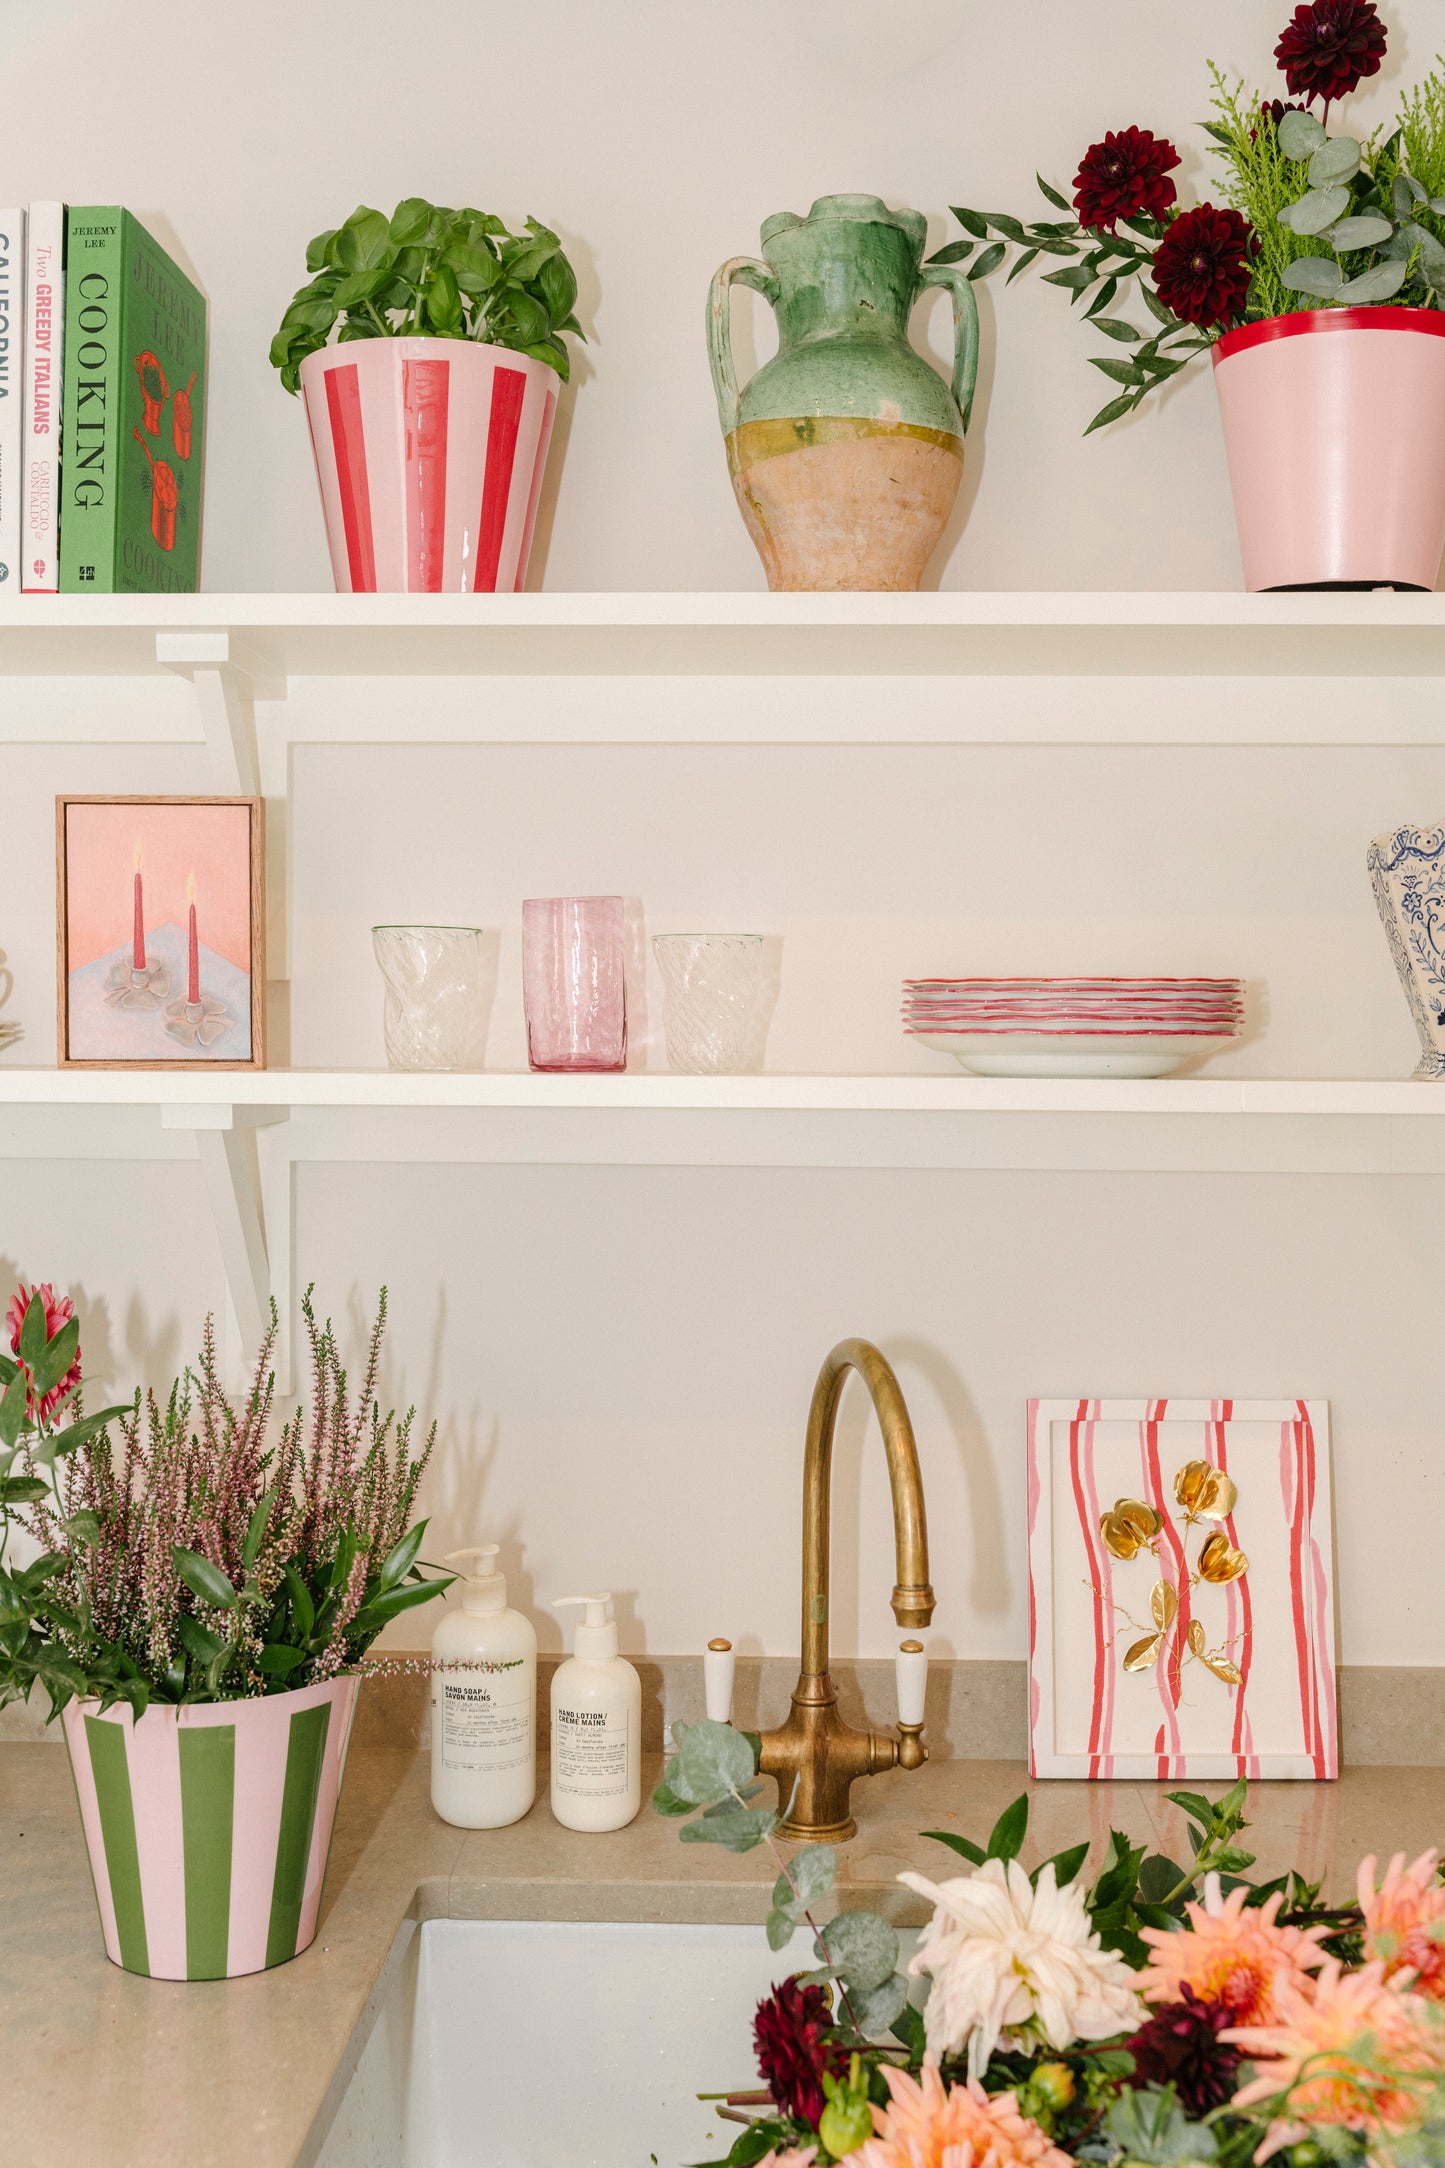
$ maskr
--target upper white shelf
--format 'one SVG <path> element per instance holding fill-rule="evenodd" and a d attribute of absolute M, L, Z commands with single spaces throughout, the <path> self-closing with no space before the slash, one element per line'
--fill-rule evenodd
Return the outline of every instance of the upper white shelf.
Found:
<path fill-rule="evenodd" d="M 262 696 L 281 697 L 290 676 L 723 675 L 1038 677 L 1138 676 L 1427 677 L 1445 674 L 1445 595 L 1044 592 L 977 591 L 916 594 L 552 593 L 468 597 L 387 595 L 14 596 L 0 605 L 0 675 L 138 676 L 197 659 L 196 636 L 218 635 L 210 660 L 245 670 Z"/>

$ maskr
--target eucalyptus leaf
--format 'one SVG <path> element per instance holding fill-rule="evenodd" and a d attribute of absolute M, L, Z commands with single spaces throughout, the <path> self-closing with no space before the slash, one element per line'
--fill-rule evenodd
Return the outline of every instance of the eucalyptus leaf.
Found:
<path fill-rule="evenodd" d="M 1312 190 L 1279 213 L 1279 221 L 1301 236 L 1317 236 L 1342 217 L 1349 208 L 1349 189 L 1340 185 L 1331 185 Z"/>
<path fill-rule="evenodd" d="M 766 1923 L 766 1935 L 770 1948 L 776 1952 L 786 1946 L 796 1931 L 796 1922 L 789 1914 L 775 1908 L 769 1911 Z"/>
<path fill-rule="evenodd" d="M 1331 300 L 1338 298 L 1344 282 L 1340 266 L 1332 259 L 1308 255 L 1293 262 L 1281 272 L 1281 283 L 1289 290 Z"/>
<path fill-rule="evenodd" d="M 752 1850 L 766 1839 L 777 1825 L 778 1817 L 772 1810 L 744 1808 L 720 1804 L 696 1820 L 688 1822 L 678 1831 L 682 1842 L 714 1843 L 731 1852 L 739 1854 Z"/>
<path fill-rule="evenodd" d="M 1300 162 L 1311 157 L 1327 139 L 1325 129 L 1315 115 L 1301 111 L 1288 111 L 1281 115 L 1277 130 L 1277 137 L 1280 149 L 1286 158 L 1294 162 Z"/>
<path fill-rule="evenodd" d="M 896 1972 L 874 1989 L 859 1993 L 850 1992 L 850 2001 L 858 2029 L 867 2038 L 876 2039 L 889 2032 L 897 2022 L 908 2002 L 909 1983 L 902 1974 Z"/>
<path fill-rule="evenodd" d="M 1375 264 L 1340 287 L 1337 298 L 1342 302 L 1352 305 L 1365 305 L 1383 302 L 1396 293 L 1409 277 L 1409 264 L 1397 259 Z"/>
<path fill-rule="evenodd" d="M 1313 189 L 1350 180 L 1359 170 L 1361 162 L 1361 147 L 1358 141 L 1345 135 L 1325 141 L 1311 157 L 1306 175 Z"/>
<path fill-rule="evenodd" d="M 677 1760 L 681 1782 L 674 1787 L 684 1796 L 690 1793 L 701 1805 L 723 1800 L 750 1783 L 756 1773 L 752 1751 L 746 1739 L 729 1725 L 704 1718 L 689 1726 L 680 1744 Z"/>
<path fill-rule="evenodd" d="M 836 1873 L 836 1853 L 831 1845 L 814 1844 L 803 1848 L 789 1860 L 787 1873 L 779 1876 L 773 1889 L 771 1903 L 775 1912 L 788 1915 L 795 1924 L 814 1903 L 833 1889 Z"/>
<path fill-rule="evenodd" d="M 1320 236 L 1339 252 L 1377 247 L 1391 238 L 1394 228 L 1391 220 L 1377 215 L 1366 214 L 1343 217 Z"/>
<path fill-rule="evenodd" d="M 897 1934 L 890 1924 L 873 1912 L 858 1910 L 838 1913 L 822 1930 L 816 1952 L 838 1971 L 851 1991 L 854 1987 L 864 1996 L 887 1981 L 896 1971 L 899 1947 Z"/>

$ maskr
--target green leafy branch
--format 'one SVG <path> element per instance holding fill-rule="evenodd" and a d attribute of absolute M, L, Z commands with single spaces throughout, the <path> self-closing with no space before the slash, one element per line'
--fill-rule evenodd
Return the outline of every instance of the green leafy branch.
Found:
<path fill-rule="evenodd" d="M 576 317 L 577 278 L 556 234 L 529 216 L 523 234 L 513 234 L 495 214 L 434 206 L 418 196 L 399 203 L 391 216 L 360 205 L 342 225 L 314 237 L 305 254 L 310 281 L 295 293 L 271 345 L 270 357 L 288 391 L 298 391 L 300 363 L 336 334 L 338 341 L 416 335 L 464 339 L 503 346 L 545 362 L 566 382 L 571 364 L 562 332 L 586 337 Z"/>
<path fill-rule="evenodd" d="M 1213 343 L 1212 337 L 1181 321 L 1159 298 L 1152 285 L 1153 250 L 1167 229 L 1160 221 L 1144 215 L 1120 221 L 1126 231 L 1110 234 L 1082 226 L 1076 218 L 1028 224 L 1005 214 L 985 213 L 954 205 L 953 213 L 970 238 L 946 245 L 929 260 L 936 265 L 972 261 L 966 274 L 971 280 L 987 277 L 1003 264 L 1011 247 L 1017 251 L 1005 283 L 1011 283 L 1040 256 L 1065 259 L 1062 267 L 1043 273 L 1043 281 L 1066 290 L 1087 321 L 1115 344 L 1131 348 L 1129 355 L 1090 356 L 1091 364 L 1124 389 L 1091 419 L 1085 435 L 1133 411 L 1142 400 Z M 1114 309 L 1122 294 L 1127 301 L 1132 286 L 1160 328 L 1148 336 Z M 1039 175 L 1038 188 L 1053 207 L 1069 212 L 1069 202 Z"/>

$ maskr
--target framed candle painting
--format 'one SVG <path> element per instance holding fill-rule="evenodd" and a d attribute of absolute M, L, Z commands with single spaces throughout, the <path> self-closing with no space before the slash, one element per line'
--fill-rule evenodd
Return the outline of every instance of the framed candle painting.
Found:
<path fill-rule="evenodd" d="M 1030 1401 L 1027 1454 L 1030 1615 L 1030 1766 L 1038 1777 L 1201 1780 L 1334 1778 L 1338 1773 L 1335 1625 L 1328 1405 L 1317 1401 Z"/>
<path fill-rule="evenodd" d="M 58 797 L 57 803 L 58 1062 L 62 1067 L 260 1068 L 265 1066 L 264 802 L 258 798 Z"/>

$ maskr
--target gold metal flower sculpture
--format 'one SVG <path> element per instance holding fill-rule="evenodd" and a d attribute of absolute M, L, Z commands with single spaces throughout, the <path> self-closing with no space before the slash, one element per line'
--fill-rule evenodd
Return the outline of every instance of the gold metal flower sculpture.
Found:
<path fill-rule="evenodd" d="M 1221 1587 L 1241 1578 L 1248 1571 L 1248 1557 L 1218 1524 L 1204 1537 L 1191 1570 L 1188 1558 L 1189 1532 L 1197 1526 L 1228 1521 L 1238 1502 L 1237 1486 L 1229 1476 L 1205 1461 L 1193 1460 L 1183 1464 L 1174 1477 L 1173 1496 L 1181 1511 L 1182 1533 L 1180 1548 L 1189 1588 L 1202 1582 Z M 1100 1515 L 1100 1532 L 1107 1549 L 1115 1558 L 1128 1563 L 1147 1550 L 1160 1565 L 1159 1542 L 1166 1523 L 1157 1508 L 1135 1498 L 1118 1498 L 1111 1510 Z M 1144 1672 L 1155 1666 L 1176 1632 L 1179 1612 L 1179 1589 L 1161 1573 L 1149 1591 L 1153 1631 L 1146 1632 L 1125 1651 L 1122 1668 L 1128 1673 Z M 1184 1633 L 1184 1650 L 1229 1687 L 1241 1684 L 1240 1670 L 1226 1647 L 1210 1648 L 1201 1620 L 1191 1617 Z"/>

